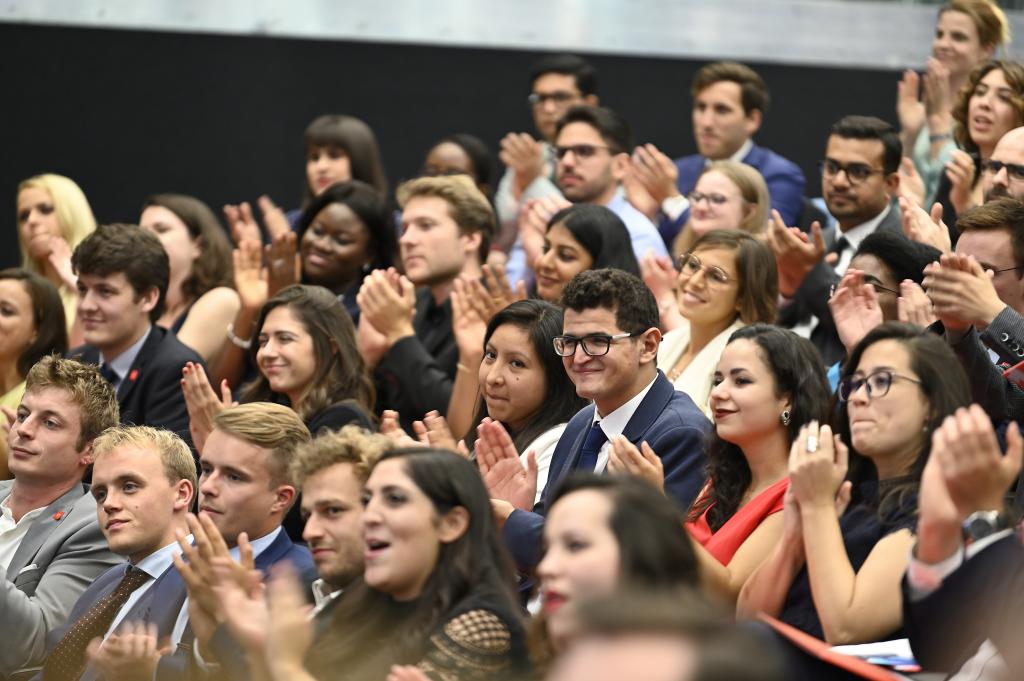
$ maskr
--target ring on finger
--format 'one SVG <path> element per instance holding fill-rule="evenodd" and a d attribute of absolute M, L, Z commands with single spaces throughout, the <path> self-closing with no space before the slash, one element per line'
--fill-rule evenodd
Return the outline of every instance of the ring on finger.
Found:
<path fill-rule="evenodd" d="M 819 445 L 819 441 L 817 436 L 813 435 L 809 435 L 806 441 L 805 448 L 807 453 L 815 453 L 818 449 Z"/>

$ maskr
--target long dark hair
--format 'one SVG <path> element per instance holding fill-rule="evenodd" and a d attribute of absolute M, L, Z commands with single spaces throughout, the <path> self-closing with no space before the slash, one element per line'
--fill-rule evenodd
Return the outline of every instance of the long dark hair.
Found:
<path fill-rule="evenodd" d="M 9 280 L 20 281 L 28 294 L 32 307 L 32 315 L 36 337 L 17 359 L 17 371 L 22 378 L 26 377 L 32 366 L 45 356 L 55 353 L 64 356 L 68 350 L 68 336 L 64 308 L 59 293 L 54 285 L 43 276 L 22 268 L 10 268 L 0 271 L 0 280 Z"/>
<path fill-rule="evenodd" d="M 580 203 L 561 210 L 554 214 L 548 222 L 547 230 L 558 224 L 562 224 L 591 256 L 594 261 L 591 269 L 616 268 L 640 277 L 639 266 L 633 250 L 630 235 L 624 223 L 614 212 L 603 206 Z"/>
<path fill-rule="evenodd" d="M 557 485 L 548 503 L 548 508 L 553 509 L 561 499 L 575 492 L 586 490 L 594 490 L 608 497 L 612 503 L 609 526 L 619 546 L 620 574 L 618 589 L 638 588 L 664 590 L 697 585 L 699 581 L 698 563 L 692 540 L 683 526 L 683 515 L 676 505 L 648 484 L 632 476 L 601 476 L 591 473 L 573 473 Z"/>
<path fill-rule="evenodd" d="M 363 121 L 353 116 L 329 114 L 314 119 L 305 130 L 303 140 L 304 151 L 307 155 L 312 147 L 336 147 L 342 150 L 349 159 L 352 179 L 362 181 L 372 186 L 382 195 L 387 195 L 388 186 L 378 141 L 372 129 Z M 315 197 L 307 179 L 304 183 L 304 191 L 302 204 L 305 208 Z"/>
<path fill-rule="evenodd" d="M 913 325 L 893 321 L 881 324 L 868 333 L 854 349 L 842 369 L 841 380 L 849 377 L 857 370 L 864 352 L 875 343 L 891 339 L 902 345 L 909 355 L 910 367 L 920 381 L 919 387 L 929 404 L 928 418 L 922 431 L 920 451 L 908 475 L 895 485 L 888 485 L 883 493 L 880 488 L 877 498 L 863 497 L 864 483 L 878 482 L 877 470 L 872 460 L 856 451 L 852 443 L 849 425 L 848 402 L 838 401 L 838 408 L 835 412 L 834 431 L 839 434 L 849 449 L 849 470 L 847 478 L 853 482 L 853 501 L 875 506 L 883 516 L 894 506 L 901 507 L 919 488 L 922 473 L 929 457 L 933 432 L 941 425 L 946 416 L 953 414 L 957 408 L 970 405 L 970 391 L 966 374 L 950 347 L 937 335 Z"/>
<path fill-rule="evenodd" d="M 803 425 L 813 420 L 826 424 L 829 419 L 830 388 L 820 354 L 811 342 L 786 329 L 766 324 L 756 324 L 736 330 L 730 337 L 729 343 L 742 339 L 749 340 L 758 346 L 760 357 L 773 376 L 776 396 L 790 396 L 790 420 L 787 428 L 788 442 L 792 443 Z M 714 430 L 707 437 L 707 474 L 711 483 L 707 492 L 699 497 L 689 511 L 688 520 L 695 521 L 706 511 L 708 524 L 716 532 L 738 509 L 752 481 L 752 474 L 746 458 L 739 446 L 721 439 Z"/>
<path fill-rule="evenodd" d="M 512 325 L 526 332 L 545 376 L 545 399 L 540 410 L 532 416 L 523 428 L 511 434 L 516 447 L 520 452 L 541 434 L 559 424 L 565 423 L 588 403 L 577 395 L 575 387 L 566 373 L 561 359 L 554 351 L 552 339 L 563 331 L 563 312 L 560 307 L 539 299 L 529 299 L 512 303 L 493 316 L 487 326 L 484 338 L 484 348 L 498 328 L 506 324 Z M 481 396 L 473 421 L 473 425 L 465 437 L 467 443 L 472 444 L 476 439 L 476 431 L 482 419 L 489 416 L 485 400 Z"/>
<path fill-rule="evenodd" d="M 308 421 L 319 412 L 335 403 L 351 400 L 371 414 L 375 398 L 375 391 L 364 361 L 356 343 L 355 328 L 349 315 L 334 294 L 321 286 L 293 285 L 282 290 L 263 305 L 253 328 L 249 356 L 253 366 L 258 366 L 259 337 L 268 314 L 277 307 L 287 306 L 301 322 L 312 338 L 316 362 L 316 371 L 304 393 L 300 404 L 292 406 L 304 421 Z M 261 373 L 243 389 L 241 402 L 275 401 L 267 378 Z"/>
<path fill-rule="evenodd" d="M 459 539 L 441 546 L 436 564 L 419 597 L 409 607 L 401 607 L 389 595 L 370 587 L 360 579 L 340 601 L 332 619 L 330 635 L 321 637 L 308 656 L 308 667 L 317 678 L 337 677 L 340 669 L 353 678 L 384 678 L 390 665 L 414 663 L 420 659 L 431 631 L 444 622 L 461 601 L 472 595 L 485 595 L 487 602 L 516 629 L 518 608 L 513 592 L 514 572 L 493 519 L 489 495 L 475 466 L 452 452 L 427 448 L 405 448 L 385 453 L 378 462 L 400 459 L 409 478 L 433 503 L 436 516 L 441 516 L 460 506 L 468 512 L 469 526 Z"/>

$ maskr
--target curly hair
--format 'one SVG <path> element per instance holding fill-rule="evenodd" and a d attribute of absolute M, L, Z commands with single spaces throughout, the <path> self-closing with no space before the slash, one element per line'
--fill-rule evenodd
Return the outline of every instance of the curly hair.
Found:
<path fill-rule="evenodd" d="M 1003 72 L 1007 84 L 1013 92 L 1010 102 L 1017 113 L 1017 126 L 1024 122 L 1024 65 L 1016 61 L 1002 60 L 992 60 L 979 65 L 971 73 L 966 84 L 956 96 L 956 101 L 951 114 L 956 124 L 954 128 L 954 139 L 961 148 L 974 155 L 979 154 L 979 148 L 970 136 L 968 124 L 969 105 L 981 80 L 990 72 L 997 69 Z"/>

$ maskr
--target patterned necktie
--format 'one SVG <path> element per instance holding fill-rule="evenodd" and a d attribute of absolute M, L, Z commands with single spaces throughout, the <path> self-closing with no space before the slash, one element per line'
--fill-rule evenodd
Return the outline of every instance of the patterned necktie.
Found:
<path fill-rule="evenodd" d="M 599 452 L 601 448 L 608 439 L 600 426 L 600 422 L 595 422 L 591 427 L 586 436 L 582 446 L 577 469 L 581 471 L 590 472 L 595 472 Z"/>
<path fill-rule="evenodd" d="M 116 386 L 119 379 L 119 376 L 115 370 L 107 363 L 103 363 L 99 368 L 99 372 L 112 386 Z"/>
<path fill-rule="evenodd" d="M 149 580 L 150 576 L 144 571 L 128 566 L 125 576 L 111 593 L 101 599 L 80 618 L 68 631 L 45 662 L 43 669 L 43 681 L 75 681 L 81 676 L 86 666 L 85 651 L 88 644 L 93 638 L 101 637 L 106 633 L 117 614 L 127 601 L 131 593 Z"/>

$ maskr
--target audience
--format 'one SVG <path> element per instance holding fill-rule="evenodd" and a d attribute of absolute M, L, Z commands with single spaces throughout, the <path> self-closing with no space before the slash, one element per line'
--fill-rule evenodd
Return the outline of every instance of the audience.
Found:
<path fill-rule="evenodd" d="M 827 422 L 829 390 L 818 354 L 809 342 L 788 331 L 760 323 L 735 331 L 723 351 L 714 376 L 714 386 L 710 396 L 715 429 L 707 444 L 707 484 L 689 512 L 687 528 L 700 546 L 697 552 L 706 583 L 731 602 L 735 600 L 747 579 L 781 539 L 783 531 L 783 499 L 789 487 L 788 470 L 789 453 L 802 428 L 810 422 Z"/>
<path fill-rule="evenodd" d="M 221 225 L 208 206 L 196 198 L 178 194 L 157 194 L 146 199 L 139 222 L 140 227 L 153 233 L 160 241 L 169 258 L 169 279 L 163 312 L 156 323 L 171 331 L 184 344 L 199 353 L 207 363 L 213 362 L 225 341 L 222 330 L 235 316 L 240 306 L 238 294 L 233 290 L 233 280 L 231 246 Z"/>
<path fill-rule="evenodd" d="M 867 334 L 844 365 L 838 393 L 840 401 L 834 432 L 828 425 L 813 422 L 801 430 L 794 442 L 789 461 L 790 487 L 786 494 L 782 538 L 744 586 L 739 596 L 738 613 L 749 617 L 762 610 L 801 630 L 835 645 L 900 638 L 902 605 L 899 586 L 913 539 L 920 479 L 930 452 L 932 435 L 946 417 L 969 402 L 966 379 L 946 345 L 933 334 L 913 326 L 888 321 Z"/>
<path fill-rule="evenodd" d="M 189 362 L 202 364 L 203 360 L 197 353 L 183 344 L 170 332 L 156 323 L 163 311 L 169 279 L 169 259 L 158 239 L 150 233 L 132 225 L 115 224 L 100 226 L 75 249 L 71 262 L 78 277 L 78 314 L 86 344 L 70 350 L 70 356 L 99 366 L 100 373 L 116 390 L 122 423 L 165 427 L 190 442 L 187 408 L 178 384 L 182 368 Z"/>
<path fill-rule="evenodd" d="M 636 275 L 640 274 L 639 265 L 631 247 L 629 233 L 621 219 L 606 207 L 589 204 L 577 204 L 558 211 L 550 219 L 542 241 L 536 249 L 524 240 L 524 246 L 533 265 L 536 296 L 551 303 L 557 303 L 566 284 L 579 272 L 590 269 L 616 268 Z"/>
<path fill-rule="evenodd" d="M 692 123 L 698 153 L 671 161 L 652 144 L 636 148 L 633 162 L 646 192 L 652 200 L 654 212 L 659 212 L 659 230 L 666 245 L 671 245 L 685 224 L 688 211 L 695 206 L 685 198 L 694 190 L 698 179 L 710 161 L 739 161 L 756 169 L 766 182 L 772 206 L 787 224 L 796 224 L 801 214 L 805 180 L 802 172 L 793 162 L 770 150 L 754 144 L 753 137 L 760 128 L 769 107 L 770 95 L 766 84 L 760 75 L 745 65 L 732 62 L 719 62 L 705 65 L 695 76 L 691 90 L 693 100 Z"/>
<path fill-rule="evenodd" d="M 54 174 L 45 174 L 32 177 L 19 184 L 17 196 L 17 212 L 18 236 L 23 268 L 45 276 L 59 291 L 63 302 L 67 327 L 72 343 L 81 342 L 80 330 L 75 326 L 77 291 L 75 274 L 71 265 L 71 253 L 96 227 L 96 221 L 85 195 L 76 183 L 69 178 Z"/>
<path fill-rule="evenodd" d="M 298 246 L 301 258 L 301 283 L 322 286 L 337 294 L 356 325 L 359 321 L 359 309 L 356 298 L 364 276 L 374 269 L 386 269 L 392 265 L 396 256 L 396 239 L 391 217 L 385 206 L 384 196 L 365 183 L 358 181 L 347 181 L 334 184 L 321 192 L 307 205 L 296 227 Z"/>
<path fill-rule="evenodd" d="M 473 135 L 465 133 L 457 133 L 443 138 L 430 149 L 425 158 L 422 175 L 427 176 L 468 175 L 483 195 L 488 197 L 492 196 L 492 184 L 495 164 L 492 153 L 481 139 Z"/>
<path fill-rule="evenodd" d="M 956 147 L 953 137 L 953 103 L 975 67 L 993 58 L 997 49 L 1010 41 L 1009 26 L 1006 16 L 996 3 L 989 0 L 951 0 L 939 10 L 932 46 L 932 54 L 923 77 L 913 70 L 906 70 L 899 84 L 896 109 L 899 119 L 901 140 L 905 151 L 912 161 L 923 183 L 922 205 L 931 205 L 947 165 L 953 157 Z"/>
<path fill-rule="evenodd" d="M 0 674 L 7 676 L 20 669 L 38 666 L 44 660 L 47 634 L 65 621 L 79 597 L 106 570 L 121 560 L 109 550 L 97 520 L 97 504 L 82 479 L 93 460 L 93 443 L 104 430 L 118 424 L 118 404 L 111 388 L 92 366 L 47 355 L 28 371 L 25 391 L 9 434 L 9 468 L 15 479 L 0 483 L 0 611 L 6 630 L 4 646 L 0 646 Z"/>
<path fill-rule="evenodd" d="M 716 365 L 723 348 L 734 331 L 748 324 L 771 323 L 775 320 L 778 294 L 778 277 L 774 257 L 765 245 L 745 233 L 733 230 L 714 230 L 698 238 L 690 251 L 680 256 L 675 300 L 669 304 L 677 307 L 681 320 L 664 337 L 658 351 L 657 365 L 678 390 L 686 393 L 704 413 L 710 415 L 708 401 Z"/>

